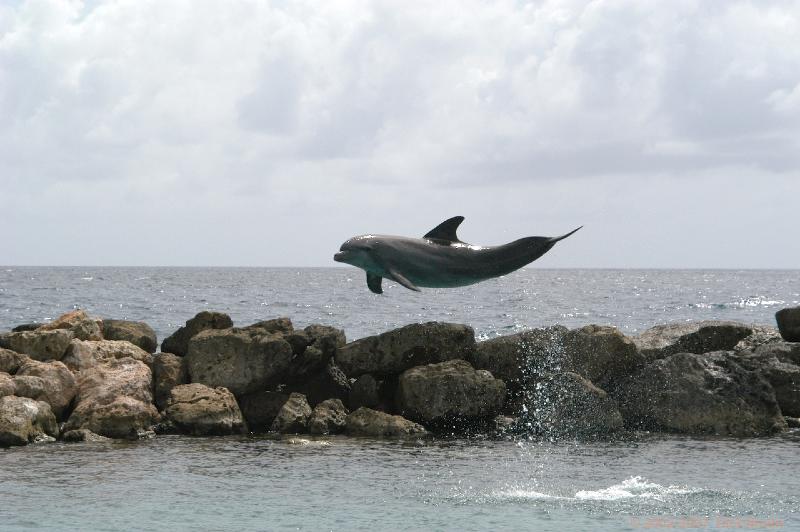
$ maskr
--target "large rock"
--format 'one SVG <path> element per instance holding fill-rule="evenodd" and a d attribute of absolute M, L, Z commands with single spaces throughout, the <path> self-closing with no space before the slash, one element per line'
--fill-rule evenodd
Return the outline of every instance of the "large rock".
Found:
<path fill-rule="evenodd" d="M 345 345 L 337 350 L 335 357 L 337 364 L 349 377 L 356 377 L 368 373 L 378 376 L 397 374 L 415 366 L 455 359 L 470 359 L 475 351 L 475 341 L 473 328 L 465 325 L 435 322 L 413 324 L 377 335 L 360 339 Z"/>
<path fill-rule="evenodd" d="M 158 345 L 156 333 L 148 324 L 141 322 L 123 320 L 105 319 L 103 322 L 103 337 L 108 340 L 119 340 L 129 342 L 149 353 L 155 353 Z"/>
<path fill-rule="evenodd" d="M 16 373 L 22 363 L 30 359 L 28 356 L 11 350 L 0 348 L 0 372 L 12 374 Z"/>
<path fill-rule="evenodd" d="M 194 435 L 220 435 L 237 434 L 246 432 L 247 428 L 236 400 L 232 393 L 223 387 L 212 388 L 198 383 L 179 385 L 171 389 L 164 414 L 167 421 L 183 433 Z"/>
<path fill-rule="evenodd" d="M 764 325 L 753 324 L 749 326 L 753 332 L 750 335 L 739 341 L 733 349 L 735 351 L 751 351 L 761 346 L 779 342 L 783 340 L 777 328 Z"/>
<path fill-rule="evenodd" d="M 42 361 L 49 360 L 62 360 L 74 336 L 71 331 L 62 329 L 54 330 L 39 330 L 7 333 L 0 336 L 0 347 L 6 348 L 16 352 L 25 354 L 34 359 Z"/>
<path fill-rule="evenodd" d="M 327 364 L 317 372 L 306 376 L 306 378 L 299 381 L 295 379 L 288 383 L 286 388 L 288 391 L 302 393 L 307 397 L 309 403 L 312 407 L 327 399 L 335 398 L 347 401 L 349 396 L 351 387 L 348 378 L 334 362 L 333 360 L 329 360 Z"/>
<path fill-rule="evenodd" d="M 103 340 L 101 320 L 89 317 L 85 311 L 78 309 L 62 315 L 55 320 L 40 326 L 38 330 L 42 331 L 51 330 L 68 330 L 72 332 L 75 338 L 82 340 Z"/>
<path fill-rule="evenodd" d="M 786 425 L 771 386 L 758 372 L 745 369 L 730 352 L 716 352 L 703 354 L 679 353 L 651 362 L 638 373 L 620 382 L 614 393 L 626 424 L 631 427 L 694 434 L 715 434 L 741 437 L 763 435 L 785 430 Z"/>
<path fill-rule="evenodd" d="M 313 324 L 304 328 L 303 333 L 309 339 L 310 344 L 329 356 L 334 356 L 337 349 L 346 345 L 346 337 L 344 331 L 331 326 L 317 324 Z"/>
<path fill-rule="evenodd" d="M 194 336 L 204 330 L 217 329 L 227 329 L 233 327 L 232 319 L 227 314 L 216 312 L 204 311 L 199 313 L 185 323 L 186 324 L 162 342 L 161 350 L 181 356 L 187 355 L 189 342 Z"/>
<path fill-rule="evenodd" d="M 410 419 L 424 423 L 437 423 L 455 419 L 488 417 L 496 415 L 502 408 L 506 393 L 506 387 L 502 380 L 494 378 L 491 373 L 485 370 L 476 370 L 465 360 L 452 360 L 445 362 L 415 367 L 401 374 L 397 393 L 398 405 L 402 414 Z"/>
<path fill-rule="evenodd" d="M 695 322 L 658 325 L 633 338 L 634 343 L 648 361 L 666 357 L 676 353 L 693 353 L 698 354 L 717 351 L 734 349 L 740 341 L 754 333 L 752 327 L 738 322 L 722 321 L 700 321 Z"/>
<path fill-rule="evenodd" d="M 136 438 L 139 434 L 147 432 L 160 420 L 160 416 L 153 403 L 151 370 L 145 363 L 131 358 L 111 359 L 81 371 L 78 376 L 78 392 L 76 406 L 66 424 L 65 431 L 84 428 L 101 435 L 113 438 Z"/>
<path fill-rule="evenodd" d="M 292 393 L 278 412 L 271 426 L 271 431 L 282 433 L 306 433 L 308 421 L 313 412 L 304 395 L 297 393 Z"/>
<path fill-rule="evenodd" d="M 57 361 L 43 362 L 28 360 L 21 365 L 14 378 L 17 384 L 17 390 L 16 395 L 27 397 L 47 402 L 58 420 L 62 419 L 77 392 L 77 384 L 74 374 L 61 362 Z"/>
<path fill-rule="evenodd" d="M 292 348 L 279 334 L 261 333 L 256 329 L 250 330 L 230 328 L 222 330 L 214 329 L 206 330 L 194 336 L 190 342 L 187 357 L 187 364 L 190 380 L 214 387 L 221 386 L 227 388 L 236 395 L 263 390 L 280 382 L 288 370 L 292 356 Z"/>
<path fill-rule="evenodd" d="M 347 415 L 345 431 L 348 435 L 381 438 L 395 438 L 423 436 L 427 434 L 426 428 L 399 415 L 393 415 L 363 407 Z"/>
<path fill-rule="evenodd" d="M 290 318 L 286 317 L 281 317 L 268 320 L 260 321 L 245 327 L 242 329 L 251 331 L 258 330 L 262 335 L 268 333 L 279 333 L 285 335 L 291 334 L 294 330 L 294 328 Z"/>
<path fill-rule="evenodd" d="M 353 411 L 363 406 L 368 408 L 377 409 L 381 402 L 380 389 L 380 382 L 369 374 L 362 375 L 352 383 L 349 398 L 349 406 Z"/>
<path fill-rule="evenodd" d="M 795 417 L 800 417 L 800 343 L 784 342 L 775 342 L 759 346 L 755 350 L 747 352 L 741 352 L 737 354 L 736 361 L 749 370 L 759 372 L 770 384 L 775 392 L 776 399 L 784 416 Z"/>
<path fill-rule="evenodd" d="M 68 368 L 74 372 L 78 372 L 113 359 L 131 358 L 142 362 L 150 366 L 153 361 L 153 356 L 139 347 L 127 341 L 110 340 L 94 341 L 84 341 L 76 339 L 71 342 L 66 354 L 62 359 Z"/>
<path fill-rule="evenodd" d="M 248 394 L 241 396 L 239 402 L 240 407 L 249 428 L 253 432 L 265 432 L 269 430 L 278 413 L 289 398 L 289 393 L 273 391 L 262 391 Z"/>
<path fill-rule="evenodd" d="M 163 410 L 166 406 L 170 392 L 174 387 L 188 383 L 188 374 L 186 366 L 186 359 L 170 353 L 162 353 L 154 355 L 152 368 L 154 381 L 154 395 L 155 403 L 159 410 Z"/>
<path fill-rule="evenodd" d="M 794 307 L 792 308 L 786 308 L 781 310 L 776 313 L 776 319 L 781 336 L 788 342 L 800 342 L 800 307 Z"/>
<path fill-rule="evenodd" d="M 47 403 L 28 398 L 13 396 L 0 397 L 0 447 L 23 445 L 38 441 L 45 441 L 58 436 L 58 427 L 55 417 Z"/>
<path fill-rule="evenodd" d="M 531 408 L 533 426 L 534 430 L 549 438 L 605 436 L 623 428 L 623 420 L 615 401 L 604 391 L 583 377 L 573 372 L 544 375 L 536 384 Z"/>
<path fill-rule="evenodd" d="M 318 404 L 314 409 L 308 421 L 308 432 L 315 435 L 332 434 L 342 433 L 345 429 L 347 416 L 349 412 L 340 399 L 328 399 Z"/>
<path fill-rule="evenodd" d="M 9 373 L 0 372 L 0 397 L 14 395 L 16 395 L 16 385 L 13 377 Z"/>

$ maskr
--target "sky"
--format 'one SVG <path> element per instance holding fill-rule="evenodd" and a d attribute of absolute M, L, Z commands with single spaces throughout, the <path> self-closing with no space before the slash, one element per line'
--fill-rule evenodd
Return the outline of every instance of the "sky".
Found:
<path fill-rule="evenodd" d="M 347 238 L 364 232 L 420 236 L 448 217 L 462 214 L 461 240 L 491 246 L 526 236 L 562 234 L 582 224 L 584 228 L 533 264 L 543 268 L 800 268 L 800 2 L 643 0 L 537 2 L 449 0 L 435 2 L 202 0 L 0 1 L 0 265 L 333 266 L 332 255 Z"/>

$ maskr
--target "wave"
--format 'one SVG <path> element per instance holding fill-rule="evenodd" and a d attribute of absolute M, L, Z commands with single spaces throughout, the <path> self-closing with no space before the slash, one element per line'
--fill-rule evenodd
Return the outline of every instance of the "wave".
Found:
<path fill-rule="evenodd" d="M 665 486 L 650 482 L 639 476 L 633 476 L 619 483 L 608 487 L 595 490 L 579 490 L 572 496 L 550 494 L 535 490 L 520 488 L 505 489 L 494 493 L 494 497 L 501 500 L 536 500 L 615 501 L 625 499 L 645 499 L 662 500 L 670 496 L 700 493 L 703 489 L 678 486 Z"/>
<path fill-rule="evenodd" d="M 704 302 L 694 303 L 687 305 L 688 308 L 710 309 L 727 309 L 761 307 L 773 307 L 785 305 L 787 301 L 770 299 L 760 296 L 752 296 L 743 298 L 725 303 L 708 303 Z"/>

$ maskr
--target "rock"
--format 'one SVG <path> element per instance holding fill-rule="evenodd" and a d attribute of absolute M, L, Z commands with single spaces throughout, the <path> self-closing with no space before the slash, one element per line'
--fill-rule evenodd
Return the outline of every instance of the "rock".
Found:
<path fill-rule="evenodd" d="M 795 307 L 791 308 L 786 308 L 781 310 L 776 313 L 776 319 L 780 333 L 784 340 L 791 342 L 800 342 L 800 307 Z"/>
<path fill-rule="evenodd" d="M 0 397 L 14 395 L 16 395 L 16 385 L 12 376 L 8 373 L 0 372 Z"/>
<path fill-rule="evenodd" d="M 0 397 L 0 447 L 17 446 L 40 441 L 46 441 L 58 436 L 58 427 L 55 417 L 47 403 L 24 397 L 10 396 Z"/>
<path fill-rule="evenodd" d="M 754 329 L 742 323 L 723 321 L 701 321 L 695 322 L 658 325 L 645 331 L 633 340 L 639 350 L 645 357 L 649 361 L 661 358 L 677 353 L 693 353 L 698 354 L 717 351 L 734 349 L 739 342 L 752 334 Z"/>
<path fill-rule="evenodd" d="M 239 395 L 266 389 L 280 382 L 288 370 L 292 356 L 292 348 L 279 334 L 261 334 L 258 329 L 247 330 L 232 328 L 221 330 L 213 329 L 204 331 L 194 336 L 190 342 L 187 356 L 187 364 L 190 380 L 214 387 L 221 386 L 229 389 L 232 393 Z"/>
<path fill-rule="evenodd" d="M 346 345 L 346 337 L 344 331 L 330 326 L 315 324 L 306 327 L 303 332 L 310 341 L 310 345 L 312 345 L 324 353 L 327 357 L 333 357 L 337 349 Z"/>
<path fill-rule="evenodd" d="M 253 432 L 265 432 L 269 430 L 279 411 L 289 398 L 289 393 L 271 391 L 262 391 L 248 394 L 241 396 L 239 403 L 241 410 L 249 428 Z"/>
<path fill-rule="evenodd" d="M 360 339 L 340 347 L 335 354 L 336 363 L 348 376 L 355 377 L 368 373 L 378 376 L 397 374 L 415 366 L 455 359 L 470 359 L 475 351 L 474 329 L 465 325 L 435 322 L 418 324 L 413 324 L 377 335 Z"/>
<path fill-rule="evenodd" d="M 257 322 L 242 329 L 247 330 L 259 330 L 261 335 L 268 333 L 279 333 L 285 335 L 291 334 L 294 330 L 294 327 L 289 317 L 281 317 L 273 319 Z"/>
<path fill-rule="evenodd" d="M 302 331 L 295 331 L 284 335 L 284 339 L 291 345 L 292 351 L 295 356 L 303 354 L 306 349 L 313 341 Z"/>
<path fill-rule="evenodd" d="M 152 367 L 154 382 L 154 395 L 155 403 L 159 410 L 163 410 L 166 406 L 170 391 L 175 387 L 181 385 L 188 383 L 188 373 L 185 358 L 169 353 L 162 352 L 153 357 L 153 363 Z"/>
<path fill-rule="evenodd" d="M 167 352 L 175 354 L 179 356 L 185 356 L 188 351 L 188 346 L 190 339 L 200 332 L 205 330 L 214 329 L 227 329 L 233 327 L 232 319 L 226 314 L 217 312 L 202 311 L 186 322 L 185 326 L 180 328 L 175 333 L 163 340 L 161 348 L 162 352 Z"/>
<path fill-rule="evenodd" d="M 153 404 L 152 389 L 152 374 L 150 368 L 143 362 L 129 358 L 113 358 L 83 370 L 78 375 L 78 388 L 77 403 L 66 424 L 65 430 L 85 428 L 101 435 L 113 438 L 137 438 L 148 432 L 161 418 Z"/>
<path fill-rule="evenodd" d="M 289 398 L 279 411 L 271 426 L 271 431 L 282 433 L 306 433 L 308 421 L 312 411 L 304 395 L 297 393 L 291 393 Z"/>
<path fill-rule="evenodd" d="M 16 373 L 21 364 L 30 359 L 28 356 L 11 350 L 0 348 L 0 372 L 12 374 Z"/>
<path fill-rule="evenodd" d="M 399 415 L 393 415 L 363 407 L 361 407 L 347 416 L 345 430 L 348 435 L 382 438 L 410 437 L 427 435 L 426 428 Z"/>
<path fill-rule="evenodd" d="M 95 443 L 112 441 L 111 439 L 100 435 L 86 429 L 77 429 L 75 430 L 71 430 L 64 433 L 61 438 L 64 442 L 72 443 L 87 442 L 95 442 Z"/>
<path fill-rule="evenodd" d="M 20 332 L 37 330 L 43 324 L 33 322 L 35 323 L 29 323 L 23 324 L 16 326 L 11 329 L 12 332 Z"/>
<path fill-rule="evenodd" d="M 151 367 L 153 360 L 153 356 L 139 347 L 127 341 L 110 340 L 94 341 L 84 341 L 76 339 L 71 342 L 63 360 L 67 367 L 74 372 L 79 372 L 99 364 L 113 359 L 130 358 L 140 361 Z"/>
<path fill-rule="evenodd" d="M 57 420 L 61 420 L 71 404 L 77 392 L 77 384 L 74 374 L 61 362 L 57 361 L 43 362 L 29 360 L 21 365 L 14 379 L 17 387 L 16 395 L 28 397 L 48 403 Z"/>
<path fill-rule="evenodd" d="M 787 427 L 793 429 L 800 428 L 800 418 L 792 417 L 785 417 L 785 419 L 787 423 Z"/>
<path fill-rule="evenodd" d="M 101 320 L 88 317 L 85 311 L 78 309 L 62 315 L 52 322 L 41 325 L 38 329 L 39 331 L 58 330 L 68 330 L 72 332 L 75 338 L 82 340 L 103 340 Z"/>
<path fill-rule="evenodd" d="M 157 337 L 153 329 L 147 323 L 132 321 L 107 319 L 103 321 L 103 337 L 108 340 L 117 340 L 130 342 L 148 353 L 155 353 L 158 345 L 157 341 Z"/>
<path fill-rule="evenodd" d="M 218 435 L 239 434 L 247 431 L 246 425 L 236 400 L 232 393 L 223 387 L 212 388 L 198 383 L 177 385 L 170 390 L 169 396 L 164 414 L 166 419 L 182 432 L 193 435 Z"/>
<path fill-rule="evenodd" d="M 397 394 L 398 405 L 402 414 L 410 419 L 424 423 L 438 423 L 466 418 L 477 418 L 493 416 L 499 413 L 505 400 L 506 388 L 502 380 L 496 379 L 487 370 L 476 370 L 465 360 L 452 360 L 445 362 L 417 367 L 407 370 L 400 376 Z"/>
<path fill-rule="evenodd" d="M 763 435 L 785 430 L 786 426 L 772 388 L 764 378 L 755 371 L 749 371 L 737 363 L 735 356 L 724 351 L 704 354 L 679 353 L 651 362 L 638 373 L 619 382 L 614 394 L 626 424 L 630 427 L 693 434 L 715 434 L 741 437 Z"/>
<path fill-rule="evenodd" d="M 348 412 L 340 399 L 329 399 L 319 403 L 312 412 L 308 422 L 308 432 L 313 435 L 335 434 L 343 432 L 345 429 Z"/>
<path fill-rule="evenodd" d="M 777 328 L 769 326 L 759 325 L 749 325 L 752 330 L 752 334 L 739 341 L 739 343 L 734 347 L 734 351 L 752 351 L 760 346 L 783 341 Z"/>
<path fill-rule="evenodd" d="M 16 352 L 25 354 L 34 359 L 42 361 L 54 359 L 61 361 L 74 336 L 71 331 L 60 329 L 55 330 L 42 330 L 6 333 L 0 336 L 0 347 L 6 348 Z"/>
<path fill-rule="evenodd" d="M 758 358 L 765 358 L 774 357 L 783 362 L 798 365 L 800 365 L 800 343 L 779 341 L 764 345 L 758 346 L 753 352 Z"/>
<path fill-rule="evenodd" d="M 332 354 L 327 354 L 315 346 L 309 345 L 302 353 L 295 355 L 291 361 L 288 378 L 289 381 L 303 381 L 309 378 L 310 376 L 323 370 L 328 363 L 332 359 Z"/>
<path fill-rule="evenodd" d="M 371 374 L 363 374 L 351 385 L 351 390 L 349 396 L 349 404 L 351 409 L 355 410 L 363 406 L 374 409 L 380 405 L 381 400 L 379 392 L 380 388 L 380 383 Z"/>
<path fill-rule="evenodd" d="M 565 372 L 546 375 L 537 382 L 534 394 L 532 417 L 535 430 L 548 438 L 581 437 L 590 437 L 608 435 L 623 428 L 623 419 L 615 402 L 607 393 L 583 377 L 573 372 Z"/>
<path fill-rule="evenodd" d="M 775 342 L 757 347 L 754 351 L 737 353 L 736 362 L 749 370 L 759 372 L 770 384 L 774 390 L 776 399 L 784 416 L 800 417 L 800 364 L 800 343 L 780 342 Z"/>
<path fill-rule="evenodd" d="M 327 399 L 336 398 L 347 401 L 350 393 L 350 384 L 348 378 L 334 362 L 335 361 L 331 360 L 318 372 L 308 376 L 303 380 L 299 382 L 295 381 L 287 384 L 287 390 L 304 394 L 312 407 Z"/>

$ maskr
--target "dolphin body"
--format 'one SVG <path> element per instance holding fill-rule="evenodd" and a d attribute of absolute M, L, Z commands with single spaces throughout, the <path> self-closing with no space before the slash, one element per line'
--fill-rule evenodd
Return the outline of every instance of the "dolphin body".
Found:
<path fill-rule="evenodd" d="M 443 222 L 420 238 L 370 234 L 353 237 L 346 241 L 334 256 L 335 261 L 350 264 L 366 271 L 368 288 L 375 293 L 382 294 L 382 278 L 388 278 L 411 290 L 420 291 L 419 287 L 452 287 L 465 286 L 510 273 L 541 257 L 559 241 L 579 230 L 582 226 L 562 236 L 556 237 L 526 237 L 500 246 L 486 247 L 467 244 L 458 238 L 455 232 L 465 217 L 457 216 Z"/>

